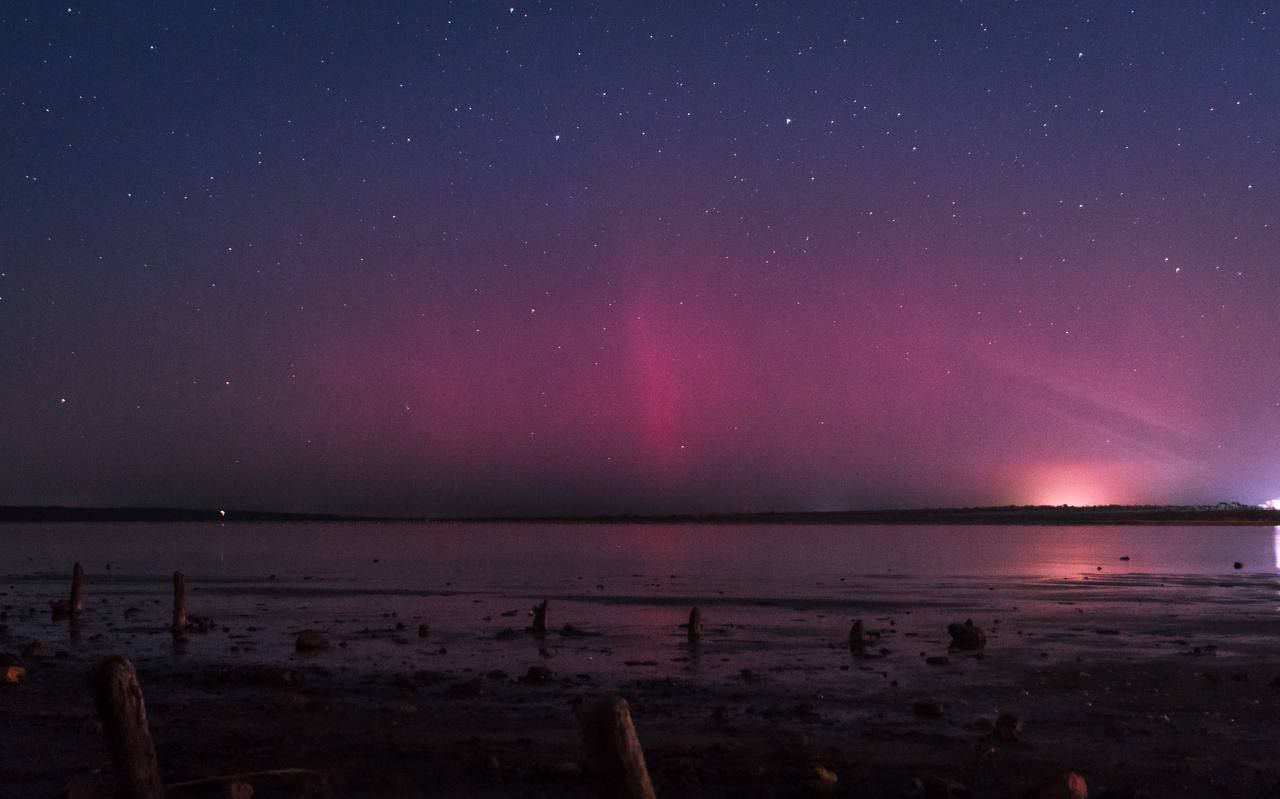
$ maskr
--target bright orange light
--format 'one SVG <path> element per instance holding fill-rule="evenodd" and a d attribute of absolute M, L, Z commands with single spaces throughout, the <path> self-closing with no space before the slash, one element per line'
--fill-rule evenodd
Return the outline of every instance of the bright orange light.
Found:
<path fill-rule="evenodd" d="M 1125 501 L 1127 492 L 1116 469 L 1107 467 L 1075 464 L 1051 464 L 1032 469 L 1028 476 L 1026 493 L 1031 504 L 1058 506 L 1064 505 L 1077 506 L 1106 505 Z"/>
<path fill-rule="evenodd" d="M 1107 503 L 1092 500 L 1081 494 L 1069 492 L 1067 493 L 1050 495 L 1043 499 L 1035 502 L 1036 505 L 1062 506 L 1083 507 L 1103 504 Z"/>

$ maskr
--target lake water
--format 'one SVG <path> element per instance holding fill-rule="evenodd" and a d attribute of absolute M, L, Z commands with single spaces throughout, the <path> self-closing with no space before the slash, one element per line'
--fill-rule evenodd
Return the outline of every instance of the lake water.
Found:
<path fill-rule="evenodd" d="M 0 525 L 0 574 L 21 575 L 47 571 L 62 574 L 75 559 L 94 572 L 165 576 L 175 569 L 216 578 L 304 577 L 386 588 L 439 589 L 445 580 L 467 588 L 522 586 L 532 589 L 574 579 L 611 580 L 638 574 L 651 577 L 675 575 L 685 582 L 747 582 L 755 593 L 783 590 L 837 576 L 871 575 L 1068 577 L 1097 570 L 1187 575 L 1230 575 L 1237 560 L 1251 573 L 1280 572 L 1280 527 L 837 526 L 813 525 L 249 524 L 201 524 L 124 524 Z"/>
<path fill-rule="evenodd" d="M 137 656 L 276 661 L 291 658 L 295 631 L 317 627 L 342 645 L 326 657 L 348 669 L 521 669 L 533 658 L 553 659 L 558 669 L 610 672 L 626 667 L 641 675 L 665 676 L 695 667 L 710 675 L 823 661 L 842 643 L 852 617 L 890 625 L 923 651 L 945 646 L 945 622 L 967 617 L 1033 637 L 1067 622 L 1084 625 L 1038 643 L 1044 652 L 1115 648 L 1116 638 L 1092 634 L 1099 628 L 1125 632 L 1125 656 L 1158 654 L 1171 648 L 1186 629 L 1214 627 L 1227 637 L 1222 655 L 1254 647 L 1258 622 L 1280 613 L 1280 527 L 1214 527 L 814 526 L 784 525 L 206 524 L 85 524 L 0 526 L 0 598 L 13 639 L 40 638 L 79 657 L 121 651 Z M 171 574 L 176 568 L 188 575 L 190 613 L 215 617 L 219 629 L 174 653 L 167 633 Z M 88 611 L 76 635 L 50 620 L 48 602 L 66 595 L 71 564 L 78 559 L 88 572 Z M 525 632 L 532 603 L 548 597 L 552 630 L 569 623 L 589 636 L 557 636 L 533 644 Z M 691 652 L 679 627 L 691 605 L 701 606 L 708 633 L 701 649 Z M 418 624 L 429 624 L 429 636 L 417 638 Z"/>

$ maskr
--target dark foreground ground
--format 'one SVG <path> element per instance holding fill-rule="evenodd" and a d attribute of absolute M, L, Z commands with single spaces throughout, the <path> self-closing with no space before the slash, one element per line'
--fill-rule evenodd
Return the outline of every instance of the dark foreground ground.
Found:
<path fill-rule="evenodd" d="M 348 669 L 335 651 L 312 658 L 293 656 L 277 664 L 191 663 L 180 653 L 137 661 L 166 784 L 230 773 L 293 767 L 321 771 L 329 788 L 317 792 L 260 781 L 254 796 L 553 797 L 589 795 L 573 708 L 579 703 L 618 693 L 629 699 L 658 796 L 927 796 L 1021 797 L 1065 769 L 1083 774 L 1094 797 L 1279 796 L 1280 772 L 1276 746 L 1280 708 L 1280 622 L 1255 615 L 1236 625 L 1185 621 L 1103 628 L 1091 619 L 1055 629 L 994 632 L 984 654 L 946 652 L 946 634 L 897 637 L 893 617 L 871 622 L 888 654 L 858 659 L 833 642 L 829 661 L 743 671 L 730 682 L 701 680 L 699 647 L 690 651 L 680 677 L 630 680 L 622 663 L 615 678 L 556 673 L 553 662 L 531 652 L 530 665 L 549 669 L 550 675 L 452 668 L 399 672 Z M 65 643 L 17 660 L 29 670 L 20 684 L 0 689 L 0 796 L 63 796 L 68 785 L 110 786 L 110 765 L 85 678 L 96 659 Z M 997 710 L 1018 715 L 1025 727 L 1014 741 L 993 734 Z M 21 652 L 28 641 L 0 638 L 0 651 Z M 924 655 L 949 658 L 944 665 L 925 665 Z"/>

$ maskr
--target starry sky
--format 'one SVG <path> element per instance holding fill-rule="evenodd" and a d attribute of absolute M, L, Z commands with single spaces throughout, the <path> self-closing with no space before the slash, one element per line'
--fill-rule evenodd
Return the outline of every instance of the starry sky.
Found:
<path fill-rule="evenodd" d="M 1247 0 L 1107 2 L 506 2 L 394 4 L 4 3 L 0 25 L 0 503 L 137 504 L 381 513 L 546 513 L 794 510 L 974 504 L 1265 501 L 1280 492 L 1280 6 Z"/>

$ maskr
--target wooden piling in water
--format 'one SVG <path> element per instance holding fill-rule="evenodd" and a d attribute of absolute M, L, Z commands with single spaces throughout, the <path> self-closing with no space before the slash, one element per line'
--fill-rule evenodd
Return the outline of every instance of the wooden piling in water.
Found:
<path fill-rule="evenodd" d="M 700 609 L 696 606 L 691 609 L 688 620 L 687 631 L 688 642 L 692 644 L 698 642 L 701 637 L 701 620 Z"/>
<path fill-rule="evenodd" d="M 182 635 L 188 626 L 186 603 L 186 594 L 185 575 L 181 570 L 174 572 L 173 577 L 174 598 L 173 605 L 173 614 L 171 630 L 174 635 Z"/>
<path fill-rule="evenodd" d="M 595 786 L 597 795 L 605 799 L 657 799 L 646 768 L 643 752 L 633 725 L 628 703 L 622 697 L 584 705 L 576 713 L 582 731 L 586 755 L 586 769 Z"/>
<path fill-rule="evenodd" d="M 73 617 L 82 613 L 84 606 L 84 571 L 81 563 L 77 561 L 74 565 L 73 569 L 70 600 L 70 613 Z"/>
<path fill-rule="evenodd" d="M 852 624 L 850 629 L 848 643 L 850 651 L 853 655 L 858 656 L 864 655 L 866 642 L 863 625 L 861 620 L 855 620 Z"/>
<path fill-rule="evenodd" d="M 164 799 L 164 791 L 153 742 L 148 725 L 144 702 L 134 666 L 125 657 L 113 656 L 101 660 L 90 674 L 90 683 L 114 767 L 117 799 Z"/>
<path fill-rule="evenodd" d="M 535 635 L 545 635 L 547 631 L 547 612 L 548 600 L 544 599 L 542 602 L 534 606 L 533 611 L 533 617 L 532 630 Z"/>

